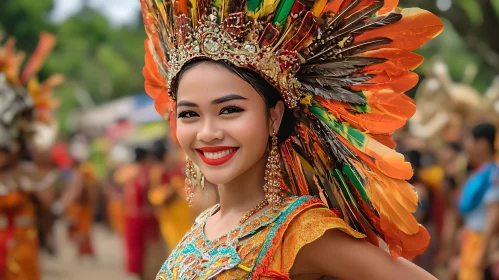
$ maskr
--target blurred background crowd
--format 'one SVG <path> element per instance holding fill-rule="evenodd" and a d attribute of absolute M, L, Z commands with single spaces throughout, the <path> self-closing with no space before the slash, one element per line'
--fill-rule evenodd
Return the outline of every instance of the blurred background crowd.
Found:
<path fill-rule="evenodd" d="M 60 103 L 57 112 L 57 124 L 42 131 L 37 140 L 45 149 L 43 153 L 31 152 L 24 155 L 25 160 L 32 161 L 42 170 L 56 174 L 56 179 L 46 193 L 49 203 L 46 209 L 37 211 L 38 233 L 41 247 L 40 252 L 26 250 L 19 254 L 39 254 L 43 279 L 152 279 L 170 251 L 189 228 L 198 213 L 217 202 L 216 188 L 208 184 L 205 190 L 198 190 L 191 208 L 184 199 L 185 156 L 172 139 L 169 124 L 155 112 L 153 101 L 144 93 L 141 70 L 143 66 L 143 41 L 146 36 L 142 25 L 139 0 L 1 0 L 0 5 L 0 43 L 10 36 L 16 37 L 16 47 L 30 54 L 36 47 L 40 32 L 46 31 L 55 35 L 57 43 L 40 74 L 42 79 L 53 73 L 63 73 L 66 81 L 54 91 Z M 473 198 L 467 202 L 462 195 L 469 178 L 487 171 L 487 164 L 496 160 L 496 129 L 499 119 L 499 0 L 399 0 L 402 7 L 416 6 L 432 11 L 444 20 L 445 28 L 442 34 L 418 51 L 427 58 L 419 70 L 420 80 L 418 86 L 407 94 L 417 102 L 418 111 L 406 127 L 395 135 L 398 150 L 412 163 L 415 173 L 412 182 L 422 201 L 415 215 L 432 233 L 432 242 L 427 252 L 413 261 L 441 279 L 456 279 L 457 272 L 466 262 L 481 261 L 473 266 L 485 272 L 485 279 L 499 279 L 499 247 L 492 235 L 487 242 L 487 256 L 476 252 L 484 237 L 472 235 L 499 223 L 499 214 L 492 220 L 487 214 L 485 197 L 493 202 L 499 201 L 478 182 Z M 486 176 L 494 187 L 499 187 L 499 181 Z M 469 280 L 477 279 L 471 270 Z"/>

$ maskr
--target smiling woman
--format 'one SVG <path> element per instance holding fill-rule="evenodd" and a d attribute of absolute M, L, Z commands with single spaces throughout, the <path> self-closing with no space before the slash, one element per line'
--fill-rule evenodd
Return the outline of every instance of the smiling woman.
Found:
<path fill-rule="evenodd" d="M 433 279 L 430 275 L 407 261 L 425 250 L 429 241 L 429 233 L 412 217 L 419 199 L 407 181 L 412 175 L 412 168 L 393 148 L 392 132 L 403 126 L 415 110 L 414 103 L 402 93 L 414 86 L 417 78 L 412 72 L 422 61 L 421 57 L 410 52 L 441 32 L 442 22 L 430 13 L 417 9 L 398 10 L 397 1 L 357 0 L 300 1 L 181 1 L 175 3 L 141 0 L 144 20 L 149 37 L 146 41 L 146 65 L 144 69 L 146 91 L 156 100 L 156 109 L 176 124 L 176 137 L 188 156 L 186 187 L 187 197 L 192 199 L 192 192 L 206 180 L 218 185 L 221 203 L 201 214 L 161 269 L 156 279 L 317 279 L 323 276 L 345 279 Z M 378 247 L 380 238 L 389 247 L 389 255 Z"/>

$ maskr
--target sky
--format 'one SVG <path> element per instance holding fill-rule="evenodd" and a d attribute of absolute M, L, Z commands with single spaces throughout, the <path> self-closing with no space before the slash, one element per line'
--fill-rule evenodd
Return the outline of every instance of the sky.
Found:
<path fill-rule="evenodd" d="M 83 6 L 83 2 L 88 2 L 89 6 L 98 10 L 108 17 L 113 25 L 121 25 L 129 23 L 136 19 L 137 12 L 140 10 L 140 5 L 139 0 L 55 0 L 55 8 L 53 11 L 51 16 L 54 21 L 59 22 L 63 21 L 68 17 L 78 12 Z"/>

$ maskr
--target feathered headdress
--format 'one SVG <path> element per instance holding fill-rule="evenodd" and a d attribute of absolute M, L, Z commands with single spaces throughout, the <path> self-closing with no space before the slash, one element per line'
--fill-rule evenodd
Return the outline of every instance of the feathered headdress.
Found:
<path fill-rule="evenodd" d="M 14 45 L 16 41 L 12 38 L 8 39 L 4 46 L 0 46 L 0 147 L 9 148 L 13 142 L 18 140 L 22 137 L 33 133 L 35 129 L 35 125 L 41 123 L 47 125 L 52 124 L 52 112 L 58 106 L 58 102 L 53 96 L 53 88 L 62 82 L 63 78 L 59 75 L 53 75 L 41 84 L 37 80 L 36 75 L 42 66 L 43 62 L 55 44 L 55 38 L 51 35 L 47 33 L 42 33 L 37 48 L 31 57 L 26 63 L 21 73 L 20 69 L 25 57 L 24 53 L 16 51 Z"/>
<path fill-rule="evenodd" d="M 399 9 L 397 0 L 196 0 L 141 0 L 144 21 L 147 33 L 144 75 L 146 91 L 156 100 L 156 108 L 161 115 L 167 116 L 175 99 L 173 86 L 177 75 L 185 64 L 195 58 L 222 60 L 258 73 L 279 90 L 287 106 L 292 109 L 298 120 L 294 134 L 280 146 L 285 172 L 286 187 L 297 195 L 320 195 L 330 207 L 339 207 L 343 217 L 352 227 L 366 234 L 369 241 L 378 246 L 379 237 L 386 242 L 393 257 L 411 258 L 423 252 L 429 243 L 429 235 L 425 228 L 418 224 L 412 214 L 417 208 L 418 198 L 411 185 L 406 182 L 414 173 L 402 155 L 394 151 L 395 144 L 391 136 L 394 131 L 402 127 L 415 111 L 415 103 L 403 93 L 416 85 L 419 76 L 411 72 L 424 60 L 421 56 L 411 52 L 441 32 L 443 24 L 435 15 L 420 9 Z"/>

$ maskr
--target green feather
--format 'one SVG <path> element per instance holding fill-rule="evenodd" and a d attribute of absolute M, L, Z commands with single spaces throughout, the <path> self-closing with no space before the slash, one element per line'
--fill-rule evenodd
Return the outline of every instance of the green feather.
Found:
<path fill-rule="evenodd" d="M 224 13 L 223 14 L 224 6 L 224 0 L 214 0 L 213 3 L 213 7 L 217 9 L 218 11 L 218 18 L 220 19 Z"/>
<path fill-rule="evenodd" d="M 348 199 L 354 206 L 355 207 L 357 207 L 357 202 L 356 204 L 355 198 L 350 191 L 346 182 L 340 170 L 335 168 L 334 167 L 331 171 L 331 173 L 335 179 L 336 179 L 338 184 L 344 195 L 344 197 Z"/>
<path fill-rule="evenodd" d="M 360 179 L 357 175 L 356 173 L 351 166 L 345 165 L 344 165 L 342 169 L 343 173 L 346 174 L 346 175 L 355 187 L 362 198 L 365 202 L 369 203 L 371 201 L 370 200 L 366 191 Z"/>
<path fill-rule="evenodd" d="M 294 4 L 295 0 L 281 0 L 275 14 L 273 22 L 274 26 L 284 26 Z"/>
<path fill-rule="evenodd" d="M 354 109 L 359 113 L 371 113 L 371 110 L 367 102 L 363 105 L 357 105 L 351 104 L 351 107 Z M 367 99 L 365 95 L 362 91 L 353 92 L 360 96 L 365 100 Z"/>
<path fill-rule="evenodd" d="M 264 0 L 248 0 L 247 3 L 247 11 L 251 14 L 255 14 L 258 10 L 260 6 L 261 8 L 263 1 Z"/>
<path fill-rule="evenodd" d="M 366 143 L 367 139 L 366 135 L 360 131 L 347 125 L 345 125 L 337 121 L 337 120 L 333 115 L 329 113 L 314 100 L 312 99 L 308 109 L 316 116 L 325 124 L 330 128 L 341 136 L 348 141 L 358 149 L 362 149 Z"/>

